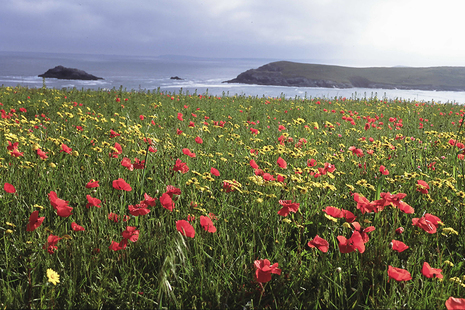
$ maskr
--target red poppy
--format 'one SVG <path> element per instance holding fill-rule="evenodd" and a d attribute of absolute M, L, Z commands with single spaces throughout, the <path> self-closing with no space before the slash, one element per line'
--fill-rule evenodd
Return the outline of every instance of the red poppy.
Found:
<path fill-rule="evenodd" d="M 437 269 L 433 268 L 426 262 L 424 262 L 422 269 L 422 271 L 421 271 L 424 276 L 428 278 L 432 278 L 435 277 L 440 279 L 444 278 L 443 277 L 442 273 L 441 275 L 442 269 Z"/>
<path fill-rule="evenodd" d="M 114 180 L 112 184 L 113 188 L 118 189 L 116 190 L 132 191 L 132 190 L 131 186 L 127 183 L 126 183 L 124 179 L 120 178 L 116 179 L 118 180 Z"/>
<path fill-rule="evenodd" d="M 110 138 L 114 138 L 115 137 L 120 136 L 120 134 L 116 132 L 112 129 L 110 131 Z"/>
<path fill-rule="evenodd" d="M 133 164 L 132 164 L 130 159 L 126 157 L 124 157 L 121 162 L 121 164 L 122 166 L 127 168 L 128 170 L 133 171 L 134 169 L 134 168 Z"/>
<path fill-rule="evenodd" d="M 199 144 L 202 144 L 203 142 L 202 138 L 201 138 L 197 136 L 195 139 L 195 142 Z"/>
<path fill-rule="evenodd" d="M 332 206 L 327 206 L 326 208 L 322 210 L 322 211 L 331 216 L 335 218 L 344 218 L 349 222 L 353 222 L 356 218 L 356 217 L 353 213 L 349 211 L 344 209 L 340 209 Z"/>
<path fill-rule="evenodd" d="M 365 250 L 365 246 L 362 238 L 360 233 L 359 232 L 355 230 L 352 235 L 349 239 L 347 239 L 343 236 L 339 236 L 337 237 L 339 244 L 339 249 L 341 253 L 349 253 L 354 251 L 357 249 L 362 254 Z"/>
<path fill-rule="evenodd" d="M 359 149 L 354 146 L 352 146 L 347 149 L 353 153 L 353 155 L 357 155 L 358 157 L 362 157 L 364 156 L 363 151 L 362 149 Z"/>
<path fill-rule="evenodd" d="M 426 213 L 423 217 L 419 218 L 413 218 L 412 220 L 412 224 L 413 226 L 417 226 L 419 227 L 428 233 L 432 234 L 436 233 L 437 229 L 441 220 L 437 217 L 428 213 Z"/>
<path fill-rule="evenodd" d="M 5 183 L 4 186 L 4 190 L 8 193 L 16 193 L 16 189 L 15 188 L 12 184 L 8 183 Z"/>
<path fill-rule="evenodd" d="M 317 161 L 314 159 L 311 159 L 307 160 L 307 166 L 309 167 L 313 167 L 317 165 Z"/>
<path fill-rule="evenodd" d="M 183 121 L 183 113 L 178 113 L 177 117 L 179 121 Z"/>
<path fill-rule="evenodd" d="M 166 189 L 166 193 L 172 198 L 175 197 L 175 198 L 180 195 L 181 195 L 181 191 L 180 189 L 175 187 L 171 185 L 167 185 Z"/>
<path fill-rule="evenodd" d="M 178 134 L 176 135 L 180 135 L 184 132 L 179 129 L 178 128 L 176 132 Z"/>
<path fill-rule="evenodd" d="M 385 166 L 381 165 L 379 169 L 379 171 L 380 171 L 382 175 L 389 175 L 389 171 L 387 170 Z"/>
<path fill-rule="evenodd" d="M 90 208 L 91 206 L 99 208 L 101 208 L 101 200 L 97 199 L 99 198 L 94 198 L 89 195 L 86 195 L 86 196 L 88 203 L 86 204 L 86 208 Z"/>
<path fill-rule="evenodd" d="M 283 158 L 279 157 L 277 161 L 278 166 L 279 166 L 284 169 L 288 168 L 287 167 L 287 164 L 285 160 Z"/>
<path fill-rule="evenodd" d="M 375 227 L 373 226 L 365 227 L 367 228 L 362 228 L 360 224 L 357 222 L 353 222 L 351 223 L 355 230 L 359 232 L 361 236 L 364 243 L 366 243 L 369 241 L 369 237 L 367 233 L 375 230 Z"/>
<path fill-rule="evenodd" d="M 7 150 L 12 151 L 18 148 L 19 142 L 16 142 L 12 144 L 11 141 L 8 141 L 8 143 Z"/>
<path fill-rule="evenodd" d="M 192 158 L 195 158 L 196 156 L 196 154 L 192 152 L 187 148 L 183 148 L 182 150 L 183 154 L 184 154 Z"/>
<path fill-rule="evenodd" d="M 392 240 L 391 242 L 392 246 L 392 250 L 396 251 L 400 253 L 409 248 L 406 244 L 400 241 L 396 240 Z"/>
<path fill-rule="evenodd" d="M 355 201 L 357 202 L 357 209 L 358 209 L 364 214 L 367 212 L 371 212 L 375 211 L 376 213 L 376 205 L 363 196 L 357 193 L 356 192 L 353 196 Z"/>
<path fill-rule="evenodd" d="M 118 222 L 118 215 L 112 212 L 108 214 L 108 219 L 116 223 Z"/>
<path fill-rule="evenodd" d="M 465 309 L 465 298 L 459 298 L 449 297 L 445 303 L 447 310 L 461 310 Z"/>
<path fill-rule="evenodd" d="M 126 248 L 127 246 L 128 239 L 123 238 L 123 240 L 119 243 L 112 241 L 112 242 L 109 248 L 110 249 L 114 251 L 116 251 L 121 250 Z"/>
<path fill-rule="evenodd" d="M 60 152 L 64 152 L 68 154 L 72 154 L 72 148 L 68 147 L 66 144 L 62 143 L 61 146 L 61 148 Z"/>
<path fill-rule="evenodd" d="M 156 202 L 157 198 L 153 198 L 148 195 L 149 194 L 144 193 L 144 200 L 139 203 L 144 204 L 148 206 L 152 206 L 152 207 L 156 205 Z"/>
<path fill-rule="evenodd" d="M 417 186 L 417 191 L 421 192 L 423 194 L 428 194 L 428 190 L 430 189 L 429 185 L 424 181 L 422 180 L 418 180 L 417 183 L 416 188 Z"/>
<path fill-rule="evenodd" d="M 279 204 L 283 206 L 278 212 L 278 214 L 285 217 L 291 212 L 295 213 L 298 211 L 300 204 L 301 203 L 292 203 L 292 201 L 290 200 L 279 200 Z"/>
<path fill-rule="evenodd" d="M 407 270 L 400 268 L 393 267 L 389 265 L 388 268 L 388 278 L 389 276 L 388 283 L 391 278 L 397 281 L 407 281 L 412 279 L 411 275 Z"/>
<path fill-rule="evenodd" d="M 74 222 L 72 222 L 71 225 L 72 230 L 75 231 L 84 231 L 85 229 L 85 228 L 79 225 Z"/>
<path fill-rule="evenodd" d="M 161 203 L 162 207 L 172 212 L 175 207 L 173 200 L 172 202 L 172 198 L 168 193 L 164 193 L 159 199 L 160 203 Z"/>
<path fill-rule="evenodd" d="M 139 235 L 139 231 L 136 227 L 128 226 L 127 226 L 125 230 L 122 233 L 123 238 L 129 240 L 133 242 L 136 242 L 138 239 Z"/>
<path fill-rule="evenodd" d="M 209 217 L 205 216 L 200 216 L 200 224 L 205 230 L 205 231 L 213 233 L 217 231 L 217 230 L 212 221 Z"/>
<path fill-rule="evenodd" d="M 178 220 L 176 223 L 176 229 L 183 235 L 187 237 L 194 238 L 195 236 L 195 231 L 191 224 L 188 221 L 184 220 Z"/>
<path fill-rule="evenodd" d="M 404 232 L 404 228 L 403 227 L 399 227 L 395 230 L 396 234 L 402 234 Z"/>
<path fill-rule="evenodd" d="M 140 161 L 138 158 L 136 158 L 134 159 L 133 168 L 136 169 L 144 169 L 145 167 L 145 160 Z"/>
<path fill-rule="evenodd" d="M 174 171 L 179 171 L 184 174 L 185 172 L 186 174 L 189 170 L 189 168 L 186 163 L 184 163 L 179 159 L 177 159 L 175 164 L 173 168 L 171 169 Z"/>
<path fill-rule="evenodd" d="M 92 180 L 88 182 L 85 187 L 88 188 L 94 188 L 99 187 L 99 183 L 98 182 L 100 181 L 96 181 Z"/>
<path fill-rule="evenodd" d="M 218 177 L 220 176 L 220 172 L 215 168 L 212 167 L 210 171 L 211 174 Z"/>
<path fill-rule="evenodd" d="M 57 215 L 61 217 L 69 217 L 73 208 L 68 206 L 69 201 L 67 201 L 58 198 L 56 193 L 52 190 L 49 194 L 49 199 L 51 204 L 57 212 Z"/>
<path fill-rule="evenodd" d="M 190 128 L 195 127 L 195 123 L 192 121 L 190 121 L 188 127 L 192 127 Z"/>
<path fill-rule="evenodd" d="M 249 163 L 252 168 L 255 169 L 259 169 L 259 167 L 255 161 L 256 160 L 251 159 Z"/>
<path fill-rule="evenodd" d="M 14 149 L 14 150 L 10 152 L 10 155 L 16 157 L 20 157 L 24 155 L 24 153 L 23 152 L 19 152 L 19 150 L 18 149 Z"/>
<path fill-rule="evenodd" d="M 135 205 L 129 205 L 128 208 L 130 214 L 134 216 L 145 215 L 149 213 L 150 211 L 145 204 L 137 204 Z"/>
<path fill-rule="evenodd" d="M 46 159 L 49 157 L 46 154 L 46 152 L 42 151 L 39 147 L 36 151 L 37 155 L 42 159 Z"/>
<path fill-rule="evenodd" d="M 27 231 L 33 231 L 39 227 L 42 223 L 44 221 L 45 217 L 39 217 L 39 211 L 37 210 L 33 212 L 32 212 L 31 216 L 30 214 L 29 222 L 26 228 Z"/>
<path fill-rule="evenodd" d="M 58 249 L 56 245 L 61 238 L 57 236 L 50 234 L 47 239 L 47 243 L 43 246 L 43 249 L 45 249 L 50 253 L 48 254 L 53 254 L 54 252 L 54 250 Z"/>
<path fill-rule="evenodd" d="M 148 151 L 152 153 L 156 153 L 157 151 L 157 149 L 155 149 L 151 146 L 149 146 Z"/>
<path fill-rule="evenodd" d="M 307 245 L 312 248 L 316 248 L 325 253 L 328 252 L 329 248 L 329 243 L 324 239 L 316 235 L 313 239 L 309 241 Z"/>
<path fill-rule="evenodd" d="M 278 268 L 279 264 L 278 263 L 274 263 L 274 264 L 270 266 L 270 262 L 267 258 L 263 260 L 256 260 L 254 261 L 254 265 L 256 269 L 255 276 L 256 281 L 260 283 L 265 283 L 270 281 L 271 279 L 271 274 L 275 274 L 280 275 L 282 270 Z"/>

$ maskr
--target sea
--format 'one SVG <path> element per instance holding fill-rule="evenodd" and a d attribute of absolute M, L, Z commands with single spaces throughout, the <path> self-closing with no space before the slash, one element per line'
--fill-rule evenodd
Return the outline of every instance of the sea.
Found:
<path fill-rule="evenodd" d="M 0 52 L 0 85 L 13 87 L 18 86 L 33 88 L 39 88 L 43 87 L 59 89 L 99 89 L 103 90 L 120 89 L 131 91 L 160 91 L 173 94 L 190 94 L 222 96 L 245 96 L 249 97 L 312 99 L 316 98 L 329 99 L 345 98 L 360 99 L 371 98 L 399 100 L 414 102 L 425 102 L 465 104 L 465 92 L 385 89 L 359 88 L 342 89 L 334 88 L 295 87 L 254 85 L 223 83 L 234 78 L 239 74 L 249 69 L 257 68 L 270 62 L 288 59 L 228 58 L 209 58 L 167 55 L 153 57 L 85 54 L 44 53 L 28 52 Z M 58 65 L 66 67 L 79 69 L 103 79 L 94 81 L 62 80 L 50 78 L 44 79 L 37 76 Z M 178 76 L 181 80 L 171 79 Z"/>

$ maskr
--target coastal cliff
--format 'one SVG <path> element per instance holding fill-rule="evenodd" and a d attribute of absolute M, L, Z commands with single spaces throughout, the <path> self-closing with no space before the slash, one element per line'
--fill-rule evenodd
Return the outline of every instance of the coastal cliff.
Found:
<path fill-rule="evenodd" d="M 248 70 L 240 74 L 235 78 L 224 83 L 234 83 L 302 87 L 352 88 L 409 89 L 427 90 L 448 91 L 465 91 L 465 67 L 427 67 L 423 68 L 405 67 L 384 67 L 362 68 L 300 63 L 283 61 L 269 63 L 256 69 Z"/>

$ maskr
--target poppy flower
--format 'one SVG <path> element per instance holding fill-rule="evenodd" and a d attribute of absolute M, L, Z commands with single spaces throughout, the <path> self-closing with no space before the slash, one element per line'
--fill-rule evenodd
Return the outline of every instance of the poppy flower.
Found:
<path fill-rule="evenodd" d="M 379 171 L 380 171 L 382 175 L 389 175 L 389 170 L 387 170 L 385 166 L 381 165 L 379 169 Z"/>
<path fill-rule="evenodd" d="M 125 230 L 122 233 L 123 238 L 129 240 L 133 242 L 136 242 L 138 239 L 140 230 L 139 232 L 136 227 L 128 226 L 127 226 Z"/>
<path fill-rule="evenodd" d="M 54 254 L 54 250 L 58 249 L 56 245 L 61 238 L 58 236 L 57 236 L 50 234 L 47 239 L 47 243 L 42 248 L 47 250 L 49 254 Z"/>
<path fill-rule="evenodd" d="M 132 164 L 130 159 L 126 157 L 124 157 L 121 162 L 121 164 L 122 166 L 127 168 L 128 170 L 132 171 L 134 170 L 134 166 Z"/>
<path fill-rule="evenodd" d="M 290 200 L 279 200 L 279 204 L 283 206 L 278 212 L 278 214 L 285 217 L 291 212 L 295 213 L 298 211 L 300 204 L 301 203 L 292 203 L 292 201 Z"/>
<path fill-rule="evenodd" d="M 459 298 L 449 297 L 445 303 L 446 308 L 449 310 L 461 310 L 465 309 L 465 298 Z"/>
<path fill-rule="evenodd" d="M 61 146 L 61 148 L 60 152 L 64 152 L 68 154 L 72 154 L 72 148 L 68 147 L 66 144 L 62 143 Z"/>
<path fill-rule="evenodd" d="M 36 151 L 37 155 L 42 159 L 46 159 L 49 157 L 46 154 L 46 152 L 42 151 L 39 147 Z"/>
<path fill-rule="evenodd" d="M 180 195 L 181 195 L 181 191 L 180 189 L 175 187 L 171 185 L 167 185 L 166 189 L 166 193 L 172 198 L 175 197 L 175 198 Z"/>
<path fill-rule="evenodd" d="M 195 123 L 192 121 L 190 121 L 188 127 L 192 127 L 191 128 L 195 127 Z"/>
<path fill-rule="evenodd" d="M 308 246 L 312 248 L 316 248 L 325 253 L 328 252 L 329 248 L 329 243 L 324 239 L 316 235 L 315 238 L 314 238 L 307 243 Z"/>
<path fill-rule="evenodd" d="M 362 157 L 364 156 L 363 151 L 362 149 L 359 149 L 354 146 L 352 146 L 347 149 L 353 153 L 353 155 L 357 155 L 358 157 Z"/>
<path fill-rule="evenodd" d="M 309 167 L 313 167 L 317 165 L 317 161 L 314 159 L 311 159 L 307 160 L 307 166 Z"/>
<path fill-rule="evenodd" d="M 123 240 L 119 243 L 112 241 L 112 242 L 109 248 L 110 249 L 114 251 L 116 251 L 121 250 L 126 248 L 127 246 L 128 239 L 123 238 Z"/>
<path fill-rule="evenodd" d="M 177 117 L 179 121 L 183 121 L 183 113 L 179 113 L 178 112 Z"/>
<path fill-rule="evenodd" d="M 151 146 L 149 146 L 148 151 L 152 153 L 156 153 L 157 151 L 157 149 L 155 149 Z"/>
<path fill-rule="evenodd" d="M 256 160 L 251 159 L 249 163 L 252 168 L 255 169 L 259 169 L 259 167 L 255 161 Z"/>
<path fill-rule="evenodd" d="M 187 148 L 183 148 L 182 150 L 183 154 L 184 154 L 192 158 L 195 158 L 196 156 L 196 154 L 192 152 Z"/>
<path fill-rule="evenodd" d="M 114 138 L 115 137 L 120 136 L 120 134 L 116 132 L 112 129 L 110 131 L 110 138 Z"/>
<path fill-rule="evenodd" d="M 178 220 L 176 223 L 176 229 L 183 235 L 187 237 L 194 238 L 195 236 L 195 231 L 193 227 L 188 221 L 184 220 Z"/>
<path fill-rule="evenodd" d="M 168 193 L 164 193 L 159 199 L 160 203 L 161 203 L 162 207 L 172 212 L 175 207 L 173 200 L 172 202 L 172 198 Z"/>
<path fill-rule="evenodd" d="M 145 215 L 149 213 L 150 211 L 145 204 L 137 204 L 135 205 L 129 205 L 128 208 L 130 214 L 134 216 Z"/>
<path fill-rule="evenodd" d="M 412 279 L 411 275 L 407 270 L 400 268 L 393 267 L 389 265 L 388 268 L 388 278 L 389 276 L 388 283 L 391 278 L 397 281 L 407 281 Z"/>
<path fill-rule="evenodd" d="M 361 236 L 360 232 L 359 232 L 355 230 L 352 235 L 349 239 L 347 239 L 343 236 L 338 236 L 337 239 L 339 243 L 339 249 L 341 253 L 349 253 L 354 251 L 357 249 L 362 254 L 365 250 L 365 245 Z"/>
<path fill-rule="evenodd" d="M 134 159 L 133 168 L 136 169 L 144 169 L 145 167 L 145 160 L 141 160 L 141 161 L 137 158 Z"/>
<path fill-rule="evenodd" d="M 39 217 L 39 211 L 37 210 L 33 212 L 32 212 L 31 216 L 30 214 L 29 222 L 26 228 L 26 231 L 33 231 L 39 227 L 42 223 L 44 221 L 45 217 Z"/>
<path fill-rule="evenodd" d="M 184 174 L 185 172 L 186 174 L 189 170 L 189 168 L 186 163 L 184 163 L 179 159 L 177 159 L 175 164 L 173 168 L 171 169 L 174 171 L 179 171 Z"/>
<path fill-rule="evenodd" d="M 118 215 L 112 212 L 108 214 L 108 219 L 116 223 L 118 222 Z"/>
<path fill-rule="evenodd" d="M 200 224 L 205 230 L 205 231 L 213 233 L 217 231 L 217 230 L 212 221 L 209 217 L 205 216 L 200 216 Z"/>
<path fill-rule="evenodd" d="M 86 196 L 88 203 L 86 204 L 86 208 L 90 208 L 91 206 L 99 208 L 101 208 L 101 200 L 97 198 L 94 198 L 89 195 L 86 195 Z"/>
<path fill-rule="evenodd" d="M 212 167 L 210 171 L 211 174 L 218 177 L 220 176 L 220 172 L 215 168 Z"/>
<path fill-rule="evenodd" d="M 195 139 L 195 142 L 199 144 L 202 144 L 203 142 L 202 138 L 201 138 L 197 136 Z"/>
<path fill-rule="evenodd" d="M 7 150 L 12 151 L 16 149 L 18 149 L 19 142 L 11 143 L 11 141 L 8 141 L 8 143 Z"/>
<path fill-rule="evenodd" d="M 85 228 L 79 225 L 74 222 L 72 222 L 71 225 L 72 230 L 75 231 L 84 231 L 85 229 Z"/>
<path fill-rule="evenodd" d="M 178 134 L 176 135 L 180 135 L 184 132 L 179 129 L 178 128 L 176 132 Z"/>
<path fill-rule="evenodd" d="M 8 193 L 12 193 L 12 194 L 16 193 L 16 189 L 15 188 L 12 184 L 8 183 L 5 183 L 4 186 L 4 190 Z"/>
<path fill-rule="evenodd" d="M 424 181 L 422 180 L 418 180 L 417 183 L 416 188 L 417 186 L 417 191 L 421 192 L 423 194 L 428 194 L 428 190 L 430 189 L 429 185 Z"/>
<path fill-rule="evenodd" d="M 412 225 L 415 226 L 419 227 L 428 233 L 432 234 L 436 233 L 438 225 L 442 221 L 437 217 L 428 213 L 426 213 L 423 217 L 419 218 L 413 218 L 412 221 Z"/>
<path fill-rule="evenodd" d="M 68 217 L 70 216 L 73 209 L 72 207 L 68 206 L 69 201 L 66 201 L 57 197 L 57 194 L 53 191 L 52 190 L 49 194 L 49 199 L 52 206 L 57 212 L 57 215 L 61 217 Z"/>
<path fill-rule="evenodd" d="M 19 151 L 18 149 L 14 149 L 14 150 L 10 152 L 10 155 L 16 157 L 20 157 L 24 155 L 24 153 Z"/>
<path fill-rule="evenodd" d="M 359 232 L 361 236 L 364 243 L 366 243 L 369 241 L 369 237 L 367 233 L 375 230 L 375 227 L 373 226 L 365 227 L 367 228 L 362 228 L 360 224 L 357 222 L 353 222 L 351 223 L 355 230 Z"/>
<path fill-rule="evenodd" d="M 279 166 L 284 169 L 288 168 L 287 167 L 287 164 L 285 160 L 283 158 L 279 157 L 277 161 L 278 166 Z"/>
<path fill-rule="evenodd" d="M 406 245 L 406 244 L 400 241 L 396 240 L 392 240 L 391 242 L 392 246 L 392 250 L 399 252 L 399 253 L 404 251 L 410 247 Z"/>
<path fill-rule="evenodd" d="M 267 258 L 263 260 L 256 260 L 254 261 L 254 265 L 256 269 L 255 276 L 256 281 L 260 283 L 265 283 L 270 281 L 271 279 L 271 274 L 275 274 L 280 275 L 282 270 L 278 268 L 279 264 L 278 263 L 274 263 L 274 264 L 270 266 L 270 262 Z"/>
<path fill-rule="evenodd" d="M 435 277 L 440 279 L 444 278 L 443 277 L 442 273 L 441 275 L 442 269 L 437 269 L 433 268 L 426 262 L 424 262 L 422 269 L 422 271 L 421 271 L 424 276 L 428 278 L 432 278 Z"/>
<path fill-rule="evenodd" d="M 127 183 L 126 183 L 124 179 L 120 178 L 117 178 L 119 179 L 113 181 L 112 184 L 113 188 L 118 189 L 116 190 L 132 191 L 132 190 L 131 186 Z"/>
<path fill-rule="evenodd" d="M 94 188 L 99 187 L 99 183 L 98 182 L 100 181 L 96 181 L 92 180 L 88 182 L 85 187 L 89 189 L 92 188 Z"/>
<path fill-rule="evenodd" d="M 153 206 L 151 207 L 155 206 L 157 198 L 153 198 L 148 195 L 149 194 L 144 193 L 144 200 L 139 203 L 144 204 L 148 206 Z"/>

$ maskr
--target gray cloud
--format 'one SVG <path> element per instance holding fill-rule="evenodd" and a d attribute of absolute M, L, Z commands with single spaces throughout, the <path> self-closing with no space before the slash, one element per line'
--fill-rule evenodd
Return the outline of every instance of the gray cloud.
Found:
<path fill-rule="evenodd" d="M 165 54 L 173 54 L 212 57 L 251 57 L 285 59 L 309 59 L 323 63 L 364 66 L 393 65 L 460 65 L 465 46 L 457 39 L 461 30 L 460 10 L 454 7 L 454 2 L 446 0 L 438 4 L 415 0 L 364 1 L 360 0 L 323 0 L 319 1 L 297 0 L 206 0 L 200 1 L 182 0 L 98 0 L 5 0 L 0 13 L 0 50 L 141 55 L 155 56 Z"/>

